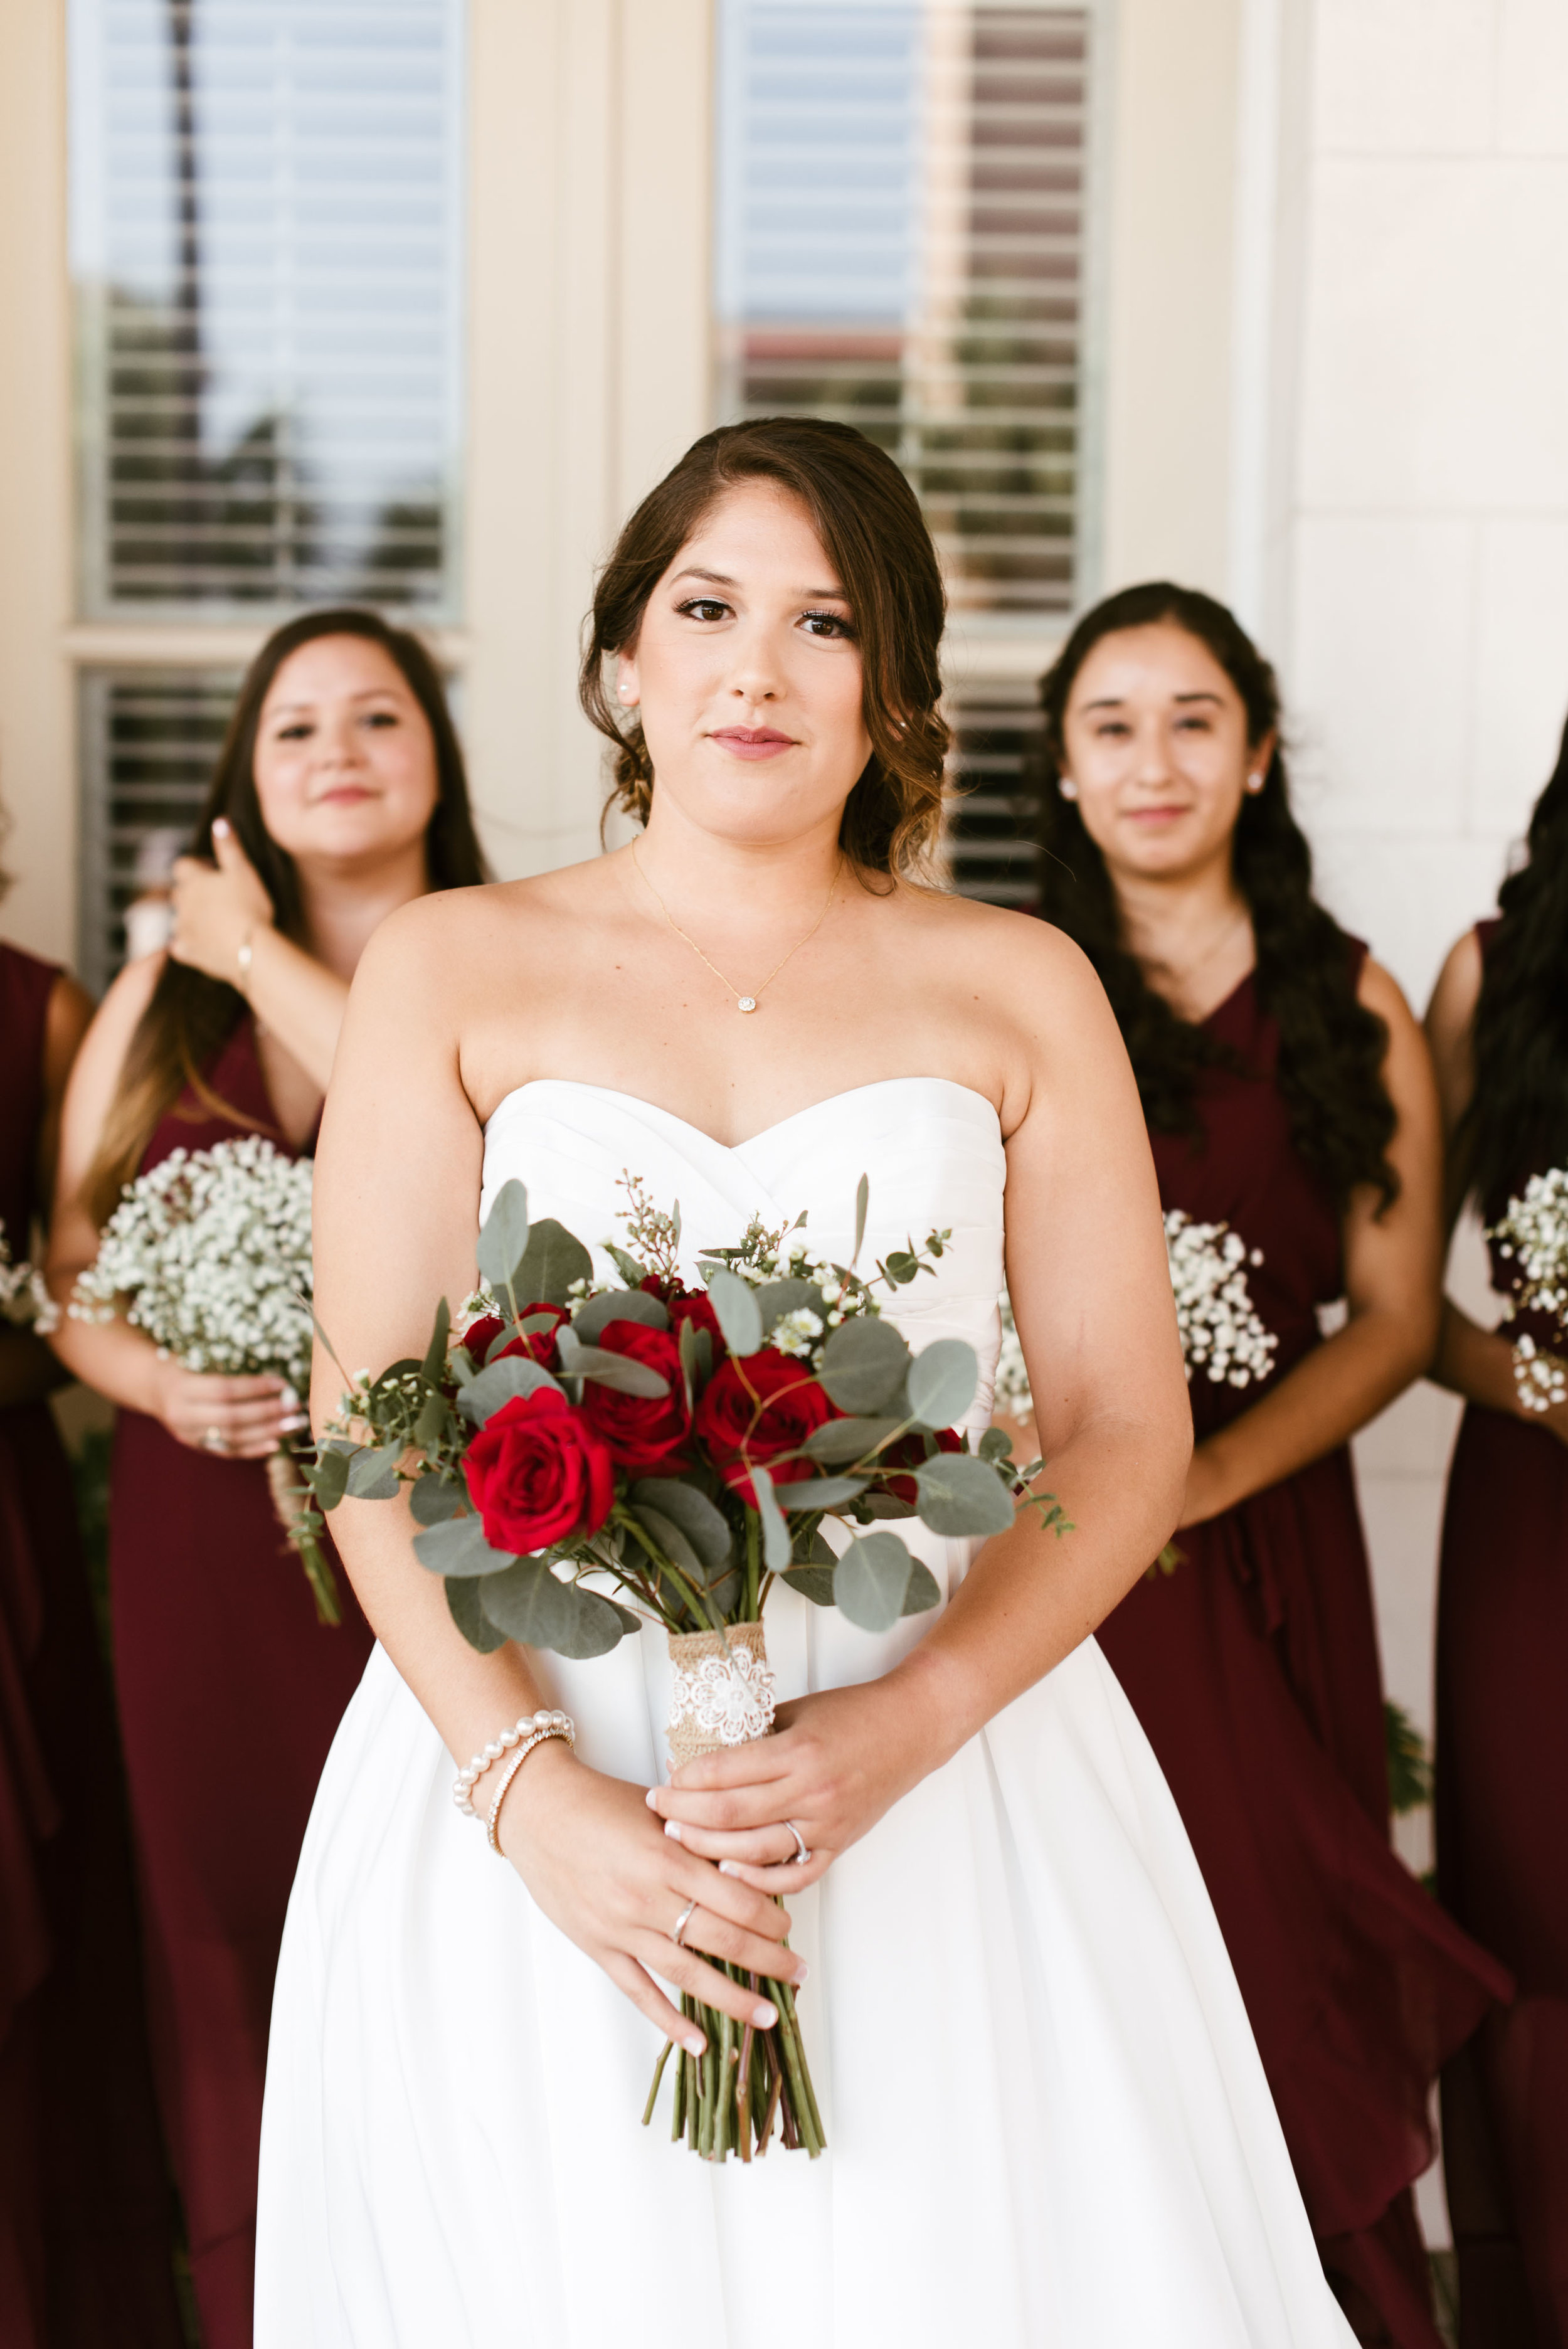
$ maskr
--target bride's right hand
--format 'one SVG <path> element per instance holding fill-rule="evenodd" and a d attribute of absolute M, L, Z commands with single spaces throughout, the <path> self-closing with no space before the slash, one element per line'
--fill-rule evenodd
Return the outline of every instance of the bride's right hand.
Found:
<path fill-rule="evenodd" d="M 186 1446 L 232 1459 L 263 1459 L 277 1451 L 287 1435 L 308 1424 L 294 1392 L 274 1375 L 234 1376 L 189 1371 L 171 1360 L 163 1360 L 152 1371 L 152 1412 L 174 1438 Z"/>
<path fill-rule="evenodd" d="M 530 1755 L 510 1787 L 498 1825 L 498 1841 L 539 1907 L 575 1944 L 596 1961 L 636 2008 L 673 2041 L 699 2054 L 707 2044 L 700 2032 L 662 1994 L 655 1976 L 744 2023 L 765 2029 L 777 2019 L 772 2005 L 705 1961 L 699 1951 L 758 1975 L 800 1982 L 806 1973 L 803 1962 L 781 1946 L 790 1926 L 787 1911 L 770 1897 L 752 1890 L 672 1843 L 647 1806 L 644 1789 L 581 1764 L 562 1740 L 548 1740 Z M 684 1908 L 696 1900 L 679 1949 L 672 1939 Z"/>

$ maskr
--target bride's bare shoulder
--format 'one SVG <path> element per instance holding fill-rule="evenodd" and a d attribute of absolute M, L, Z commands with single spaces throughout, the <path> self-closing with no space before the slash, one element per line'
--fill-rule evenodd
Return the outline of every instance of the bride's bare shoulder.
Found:
<path fill-rule="evenodd" d="M 906 886 L 898 893 L 901 923 L 936 960 L 937 968 L 980 982 L 982 995 L 994 987 L 1041 987 L 1069 1007 L 1083 994 L 1098 999 L 1101 992 L 1098 978 L 1081 949 L 1062 931 L 1031 914 L 941 890 Z"/>

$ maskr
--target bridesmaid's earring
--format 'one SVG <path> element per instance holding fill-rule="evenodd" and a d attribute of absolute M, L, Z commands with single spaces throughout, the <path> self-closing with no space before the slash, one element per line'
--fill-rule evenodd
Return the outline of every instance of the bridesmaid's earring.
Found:
<path fill-rule="evenodd" d="M 1263 789 L 1264 779 L 1264 773 L 1254 771 L 1247 776 L 1245 787 L 1249 792 L 1255 794 Z"/>
<path fill-rule="evenodd" d="M 1063 777 L 1058 780 L 1058 792 L 1061 798 L 1069 801 L 1075 801 L 1078 798 L 1078 787 L 1070 778 Z"/>

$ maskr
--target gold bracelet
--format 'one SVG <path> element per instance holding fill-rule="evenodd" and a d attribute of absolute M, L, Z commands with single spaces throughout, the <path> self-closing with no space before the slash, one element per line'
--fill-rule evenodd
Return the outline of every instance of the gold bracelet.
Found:
<path fill-rule="evenodd" d="M 238 950 L 239 989 L 248 1001 L 250 995 L 250 983 L 254 930 L 252 926 L 245 931 Z"/>

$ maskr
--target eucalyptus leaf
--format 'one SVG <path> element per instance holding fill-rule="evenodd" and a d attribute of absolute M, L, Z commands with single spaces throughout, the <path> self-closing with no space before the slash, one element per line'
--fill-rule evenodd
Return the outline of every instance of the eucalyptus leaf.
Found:
<path fill-rule="evenodd" d="M 711 1334 L 699 1330 L 689 1316 L 682 1319 L 678 1326 L 677 1349 L 688 1407 L 694 1405 L 711 1371 Z"/>
<path fill-rule="evenodd" d="M 864 1458 L 903 1430 L 907 1423 L 897 1418 L 848 1418 L 830 1421 L 812 1433 L 801 1448 L 806 1454 L 816 1460 L 831 1464 Z"/>
<path fill-rule="evenodd" d="M 477 1264 L 485 1282 L 498 1295 L 514 1282 L 514 1277 L 529 1245 L 530 1230 L 525 1186 L 513 1177 L 503 1184 L 481 1227 L 476 1248 Z"/>
<path fill-rule="evenodd" d="M 611 1651 L 630 1630 L 641 1630 L 640 1621 L 629 1611 L 599 1594 L 575 1586 L 565 1587 L 570 1610 L 566 1633 L 552 1643 L 555 1652 L 570 1659 L 590 1659 Z"/>
<path fill-rule="evenodd" d="M 465 1495 L 462 1485 L 436 1475 L 427 1475 L 418 1478 L 410 1490 L 409 1503 L 411 1515 L 420 1526 L 428 1528 L 446 1522 L 459 1515 L 465 1508 Z"/>
<path fill-rule="evenodd" d="M 324 1511 L 329 1511 L 336 1506 L 345 1495 L 352 1454 L 336 1448 L 322 1448 L 315 1460 L 304 1467 L 304 1474 L 316 1502 Z"/>
<path fill-rule="evenodd" d="M 469 1645 L 483 1654 L 493 1653 L 506 1644 L 506 1634 L 495 1628 L 485 1616 L 480 1604 L 478 1583 L 468 1579 L 449 1579 L 444 1585 L 449 1610 L 455 1624 Z"/>
<path fill-rule="evenodd" d="M 449 1426 L 451 1417 L 451 1408 L 440 1389 L 433 1387 L 424 1402 L 414 1427 L 414 1441 L 418 1447 L 428 1451 L 438 1444 Z"/>
<path fill-rule="evenodd" d="M 1015 1521 L 1015 1506 L 1005 1485 L 990 1464 L 968 1454 L 937 1454 L 915 1472 L 918 1513 L 924 1523 L 937 1533 L 952 1537 L 985 1536 L 1005 1532 Z"/>
<path fill-rule="evenodd" d="M 779 1485 L 774 1488 L 774 1496 L 779 1507 L 785 1510 L 827 1510 L 856 1496 L 865 1488 L 868 1479 L 862 1475 L 838 1475 Z"/>
<path fill-rule="evenodd" d="M 854 1240 L 851 1263 L 857 1260 L 863 1243 L 869 1206 L 869 1176 L 863 1173 L 857 1186 L 856 1200 Z"/>
<path fill-rule="evenodd" d="M 438 1305 L 432 1334 L 422 1366 L 423 1374 L 432 1386 L 438 1386 L 445 1373 L 448 1344 L 450 1330 L 450 1308 L 444 1296 Z"/>
<path fill-rule="evenodd" d="M 612 1350 L 580 1343 L 572 1329 L 563 1324 L 557 1343 L 562 1371 L 566 1376 L 590 1378 L 614 1390 L 652 1400 L 669 1394 L 669 1381 L 651 1365 Z"/>
<path fill-rule="evenodd" d="M 640 1633 L 643 1627 L 643 1620 L 634 1610 L 611 1599 L 606 1599 L 604 1603 L 610 1606 L 621 1622 L 624 1631 L 629 1634 Z"/>
<path fill-rule="evenodd" d="M 640 1291 L 643 1281 L 649 1277 L 648 1269 L 615 1244 L 606 1241 L 603 1245 L 605 1253 L 610 1257 L 630 1289 Z"/>
<path fill-rule="evenodd" d="M 972 1404 L 978 1384 L 978 1364 L 974 1348 L 960 1338 L 938 1339 L 917 1354 L 907 1374 L 906 1390 L 912 1414 L 934 1430 L 954 1427 Z"/>
<path fill-rule="evenodd" d="M 814 1529 L 808 1535 L 804 1535 L 804 1527 L 797 1527 L 794 1539 L 794 1554 L 796 1566 L 819 1566 L 832 1568 L 836 1564 L 836 1554 L 819 1529 Z"/>
<path fill-rule="evenodd" d="M 803 1309 L 813 1311 L 825 1324 L 828 1307 L 820 1288 L 813 1280 L 793 1278 L 781 1278 L 762 1284 L 754 1290 L 765 1333 L 784 1315 Z"/>
<path fill-rule="evenodd" d="M 547 1387 L 560 1392 L 559 1383 L 543 1367 L 526 1356 L 509 1355 L 491 1362 L 471 1381 L 458 1389 L 457 1401 L 460 1412 L 474 1424 L 481 1427 L 508 1402 Z"/>
<path fill-rule="evenodd" d="M 497 1359 L 516 1343 L 518 1339 L 555 1330 L 558 1318 L 553 1312 L 547 1311 L 521 1315 L 517 1321 L 504 1320 L 501 1327 L 489 1341 L 485 1356 L 486 1364 Z"/>
<path fill-rule="evenodd" d="M 399 1444 L 389 1447 L 360 1450 L 349 1462 L 346 1489 L 351 1497 L 370 1500 L 384 1500 L 395 1497 L 399 1488 L 398 1467 L 403 1447 Z"/>
<path fill-rule="evenodd" d="M 861 1629 L 872 1633 L 885 1632 L 900 1619 L 916 1561 L 898 1536 L 880 1531 L 854 1538 L 840 1557 L 833 1578 L 836 1604 L 848 1619 Z"/>
<path fill-rule="evenodd" d="M 920 1559 L 914 1557 L 901 1614 L 905 1617 L 928 1610 L 940 1603 L 942 1593 L 934 1577 Z"/>
<path fill-rule="evenodd" d="M 891 1403 L 903 1386 L 911 1358 L 903 1339 L 891 1324 L 868 1315 L 847 1320 L 833 1331 L 823 1351 L 820 1382 L 841 1410 L 854 1414 L 872 1413 Z"/>
<path fill-rule="evenodd" d="M 982 1459 L 992 1462 L 1000 1462 L 1009 1457 L 1012 1450 L 1012 1439 L 1004 1429 L 993 1426 L 985 1430 L 978 1440 L 977 1454 Z"/>
<path fill-rule="evenodd" d="M 764 1565 L 773 1573 L 782 1573 L 792 1564 L 792 1553 L 789 1531 L 776 1497 L 770 1475 L 765 1468 L 756 1467 L 750 1473 L 762 1534 Z"/>
<path fill-rule="evenodd" d="M 732 1272 L 721 1267 L 714 1271 L 708 1280 L 708 1294 L 727 1350 L 733 1354 L 746 1358 L 761 1348 L 763 1334 L 762 1319 L 753 1288 Z"/>
<path fill-rule="evenodd" d="M 706 1580 L 723 1572 L 730 1563 L 734 1538 L 729 1522 L 717 1506 L 693 1485 L 675 1478 L 645 1478 L 631 1487 L 630 1498 L 634 1509 L 648 1506 L 678 1527 L 701 1558 Z"/>
<path fill-rule="evenodd" d="M 574 1336 L 585 1345 L 597 1341 L 609 1323 L 615 1320 L 634 1321 L 661 1331 L 670 1328 L 670 1317 L 665 1306 L 655 1294 L 637 1288 L 625 1291 L 605 1291 L 589 1299 L 575 1315 L 571 1326 Z"/>
<path fill-rule="evenodd" d="M 518 1300 L 564 1305 L 573 1282 L 592 1278 L 592 1259 L 586 1247 L 555 1218 L 543 1218 L 530 1230 L 526 1247 L 513 1272 L 513 1288 Z"/>
<path fill-rule="evenodd" d="M 726 1574 L 709 1587 L 707 1595 L 710 1605 L 723 1621 L 727 1619 L 739 1596 L 740 1581 L 738 1570 L 735 1569 Z"/>
<path fill-rule="evenodd" d="M 678 1525 L 654 1506 L 640 1503 L 633 1507 L 633 1516 L 659 1550 L 688 1581 L 700 1590 L 709 1579 L 704 1561 Z"/>
<path fill-rule="evenodd" d="M 869 1491 L 855 1506 L 855 1516 L 867 1519 L 901 1519 L 913 1517 L 920 1514 L 914 1506 L 888 1492 Z"/>
<path fill-rule="evenodd" d="M 815 1605 L 830 1609 L 836 1604 L 833 1568 L 819 1565 L 809 1565 L 789 1568 L 780 1578 L 788 1587 L 798 1591 Z"/>
<path fill-rule="evenodd" d="M 513 1555 L 494 1550 L 485 1540 L 481 1519 L 471 1513 L 430 1525 L 414 1537 L 413 1547 L 416 1557 L 428 1570 L 447 1577 L 472 1578 L 492 1574 L 514 1563 Z"/>
<path fill-rule="evenodd" d="M 480 1605 L 490 1624 L 510 1637 L 535 1648 L 556 1648 L 559 1639 L 570 1636 L 572 1625 L 572 1592 L 552 1572 L 548 1564 L 539 1557 L 525 1557 L 510 1562 L 501 1569 L 485 1574 L 478 1585 Z"/>

